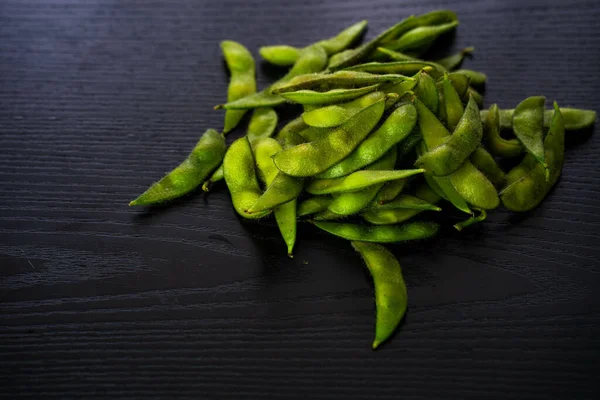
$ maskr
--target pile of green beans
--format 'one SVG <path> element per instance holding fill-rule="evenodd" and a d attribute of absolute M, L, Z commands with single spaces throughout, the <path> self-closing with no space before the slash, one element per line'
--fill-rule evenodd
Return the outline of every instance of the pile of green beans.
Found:
<path fill-rule="evenodd" d="M 253 54 L 238 42 L 221 42 L 224 59 L 231 74 L 226 103 L 215 107 L 226 111 L 222 133 L 209 129 L 201 137 L 188 158 L 129 204 L 154 205 L 180 197 L 201 185 L 206 193 L 222 179 L 229 191 L 234 210 L 245 219 L 261 219 L 273 214 L 289 256 L 293 258 L 298 222 L 306 222 L 327 233 L 347 240 L 363 259 L 374 281 L 377 317 L 373 349 L 389 338 L 404 316 L 409 302 L 399 262 L 381 243 L 395 243 L 429 238 L 437 233 L 440 225 L 427 219 L 412 220 L 453 207 L 465 216 L 453 226 L 459 231 L 485 220 L 489 211 L 502 205 L 510 211 L 525 212 L 539 205 L 559 179 L 563 167 L 565 133 L 590 128 L 596 120 L 596 111 L 559 107 L 556 102 L 546 111 L 544 96 L 529 97 L 511 109 L 501 109 L 495 104 L 485 111 L 481 92 L 488 77 L 481 72 L 460 68 L 465 58 L 475 50 L 471 47 L 439 60 L 427 60 L 426 53 L 438 37 L 458 27 L 458 17 L 451 11 L 439 10 L 402 20 L 363 45 L 352 47 L 365 32 L 367 21 L 358 22 L 330 38 L 299 48 L 283 44 L 263 47 L 258 51 L 266 62 L 291 69 L 284 77 L 257 93 Z M 290 103 L 300 104 L 304 112 L 279 128 L 276 107 Z M 246 133 L 227 147 L 225 134 L 235 131 L 247 110 L 253 110 Z M 505 172 L 506 159 L 515 166 Z"/>

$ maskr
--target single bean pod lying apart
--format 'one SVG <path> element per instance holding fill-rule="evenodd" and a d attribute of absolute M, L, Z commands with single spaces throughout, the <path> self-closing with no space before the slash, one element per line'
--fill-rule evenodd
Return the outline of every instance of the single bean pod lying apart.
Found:
<path fill-rule="evenodd" d="M 453 11 L 439 10 L 402 20 L 362 45 L 350 48 L 366 29 L 366 20 L 356 23 L 332 37 L 299 48 L 283 45 L 261 47 L 260 54 L 269 63 L 291 67 L 285 76 L 256 94 L 254 63 L 249 51 L 237 42 L 222 41 L 223 54 L 231 76 L 226 104 L 216 107 L 226 109 L 223 133 L 233 130 L 248 109 L 254 109 L 245 136 L 234 141 L 227 150 L 224 136 L 208 129 L 185 161 L 135 200 L 130 205 L 155 204 L 184 195 L 210 176 L 203 186 L 207 192 L 211 183 L 224 179 L 235 210 L 241 217 L 254 220 L 273 215 L 290 258 L 296 244 L 298 220 L 311 223 L 315 228 L 351 242 L 367 266 L 374 283 L 377 314 L 373 349 L 388 339 L 403 318 L 407 308 L 407 290 L 399 263 L 389 250 L 377 243 L 398 243 L 429 238 L 437 233 L 440 225 L 431 221 L 451 206 L 466 215 L 454 226 L 457 230 L 474 229 L 486 219 L 489 211 L 501 205 L 514 212 L 529 211 L 540 204 L 560 178 L 564 157 L 564 132 L 590 127 L 596 119 L 596 111 L 554 106 L 552 110 L 544 110 L 544 96 L 527 97 L 513 109 L 499 109 L 496 104 L 483 111 L 483 96 L 478 90 L 487 82 L 487 75 L 461 66 L 472 47 L 438 60 L 423 59 L 439 36 L 456 28 L 458 21 Z M 279 116 L 273 107 L 295 102 L 300 112 L 276 132 Z M 503 169 L 509 157 L 518 162 L 507 174 Z"/>

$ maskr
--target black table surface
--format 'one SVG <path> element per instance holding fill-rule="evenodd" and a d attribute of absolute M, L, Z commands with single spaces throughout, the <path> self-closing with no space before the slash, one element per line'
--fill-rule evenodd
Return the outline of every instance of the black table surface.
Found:
<path fill-rule="evenodd" d="M 165 208 L 131 209 L 126 203 L 184 158 L 204 129 L 222 127 L 223 113 L 211 108 L 225 98 L 228 79 L 218 43 L 225 38 L 242 42 L 258 57 L 258 46 L 269 44 L 307 45 L 363 18 L 370 20 L 368 38 L 406 16 L 444 7 L 455 9 L 461 22 L 456 34 L 442 40 L 444 55 L 468 45 L 477 49 L 465 67 L 487 72 L 486 104 L 510 108 L 529 95 L 544 95 L 561 105 L 597 109 L 600 102 L 600 7 L 595 0 L 554 1 L 395 1 L 157 0 L 140 1 L 4 0 L 0 2 L 0 382 L 2 398 L 303 399 L 578 399 L 597 398 L 600 348 L 600 200 L 599 133 L 570 134 L 562 179 L 540 208 L 521 216 L 497 209 L 484 224 L 459 233 L 447 228 L 432 241 L 392 246 L 403 267 L 410 297 L 408 316 L 393 339 L 374 352 L 370 347 L 374 329 L 373 289 L 367 272 L 348 244 L 302 224 L 294 260 L 288 259 L 274 221 L 248 222 L 237 218 L 223 183 L 207 196 L 198 191 Z M 257 63 L 259 88 L 283 74 L 283 70 Z"/>

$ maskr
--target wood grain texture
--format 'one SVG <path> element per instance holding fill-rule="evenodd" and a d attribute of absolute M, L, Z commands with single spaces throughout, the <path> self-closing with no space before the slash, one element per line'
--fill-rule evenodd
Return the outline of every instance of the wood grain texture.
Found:
<path fill-rule="evenodd" d="M 549 198 L 536 210 L 521 216 L 498 209 L 484 225 L 458 233 L 447 226 L 435 240 L 393 247 L 404 269 L 410 297 L 409 315 L 394 339 L 375 352 L 369 350 L 374 330 L 373 290 L 365 270 L 347 243 L 301 225 L 295 259 L 288 260 L 274 221 L 250 222 L 238 220 L 222 185 L 207 197 L 197 192 L 168 207 L 145 210 L 127 208 L 128 202 L 182 159 L 207 127 L 221 128 L 223 114 L 210 108 L 225 99 L 227 79 L 218 44 L 221 39 L 240 40 L 256 54 L 260 45 L 284 43 L 300 46 L 331 35 L 356 20 L 370 19 L 369 37 L 407 15 L 447 6 L 457 11 L 461 24 L 456 35 L 443 41 L 453 49 L 475 45 L 475 56 L 464 65 L 488 73 L 486 103 L 511 108 L 528 95 L 542 94 L 564 106 L 598 109 L 600 85 L 597 75 L 600 58 L 600 8 L 594 0 L 555 1 L 433 1 L 240 1 L 151 0 L 147 1 L 3 0 L 0 4 L 0 390 L 0 398 L 121 399 L 597 399 L 600 344 L 600 169 L 598 162 L 600 135 L 570 137 L 563 176 Z M 284 72 L 261 64 L 258 79 L 261 88 Z"/>

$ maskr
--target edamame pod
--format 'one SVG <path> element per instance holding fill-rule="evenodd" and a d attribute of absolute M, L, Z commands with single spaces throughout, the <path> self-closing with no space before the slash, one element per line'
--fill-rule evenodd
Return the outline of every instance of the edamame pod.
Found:
<path fill-rule="evenodd" d="M 465 228 L 472 225 L 483 221 L 487 218 L 487 214 L 486 210 L 482 209 L 475 208 L 479 213 L 479 215 L 474 215 L 469 218 L 466 220 L 458 223 L 454 225 L 454 228 L 460 231 Z"/>
<path fill-rule="evenodd" d="M 371 204 L 368 208 L 369 211 L 374 211 L 396 209 L 411 209 L 425 211 L 441 211 L 441 208 L 433 204 L 414 196 L 409 195 L 405 194 L 401 194 L 393 200 L 389 202 L 384 204 L 380 204 L 376 202 L 371 203 Z"/>
<path fill-rule="evenodd" d="M 322 211 L 326 210 L 333 200 L 332 196 L 315 196 L 307 199 L 301 202 L 298 206 L 297 213 L 299 217 L 305 216 L 318 213 Z"/>
<path fill-rule="evenodd" d="M 284 85 L 278 87 L 272 92 L 278 94 L 303 90 L 312 90 L 320 92 L 337 89 L 357 88 L 370 85 L 391 82 L 406 81 L 413 80 L 413 78 L 398 74 L 385 74 L 381 75 L 364 72 L 354 71 L 338 71 L 336 72 L 327 74 L 321 73 L 310 74 L 298 76 L 292 79 Z"/>
<path fill-rule="evenodd" d="M 532 154 L 537 161 L 547 168 L 544 151 L 543 134 L 543 125 L 545 97 L 541 96 L 532 96 L 522 101 L 515 109 L 512 121 L 514 134 L 524 146 L 528 153 Z"/>
<path fill-rule="evenodd" d="M 389 49 L 400 51 L 410 51 L 417 54 L 421 54 L 427 50 L 439 36 L 454 29 L 458 24 L 457 20 L 451 22 L 433 26 L 423 26 L 417 27 L 405 33 L 398 39 L 383 46 Z"/>
<path fill-rule="evenodd" d="M 452 135 L 442 144 L 431 149 L 417 159 L 415 165 L 421 166 L 429 172 L 436 176 L 443 176 L 448 175 L 458 169 L 480 145 L 482 136 L 482 125 L 480 119 L 479 110 L 473 99 L 471 98 Z M 448 104 L 448 99 L 444 101 Z M 447 105 L 446 109 L 451 109 Z M 450 86 L 453 92 L 455 90 Z M 456 100 L 460 103 L 458 97 Z"/>
<path fill-rule="evenodd" d="M 259 53 L 263 59 L 272 64 L 280 66 L 290 66 L 294 64 L 298 58 L 300 53 L 299 49 L 291 46 L 285 45 L 275 45 L 271 46 L 264 46 L 259 48 Z"/>
<path fill-rule="evenodd" d="M 255 62 L 250 52 L 242 44 L 232 41 L 222 41 L 221 47 L 225 61 L 230 72 L 230 81 L 228 91 L 227 101 L 232 102 L 250 95 L 256 93 L 255 68 Z M 245 110 L 226 110 L 223 133 L 227 133 L 236 127 L 246 112 Z"/>
<path fill-rule="evenodd" d="M 208 180 L 204 182 L 202 186 L 202 190 L 205 192 L 209 192 L 211 187 L 214 183 L 224 179 L 223 166 L 222 161 L 219 166 L 213 173 Z"/>
<path fill-rule="evenodd" d="M 488 114 L 479 113 L 483 120 L 483 129 L 485 144 L 492 154 L 502 157 L 513 157 L 522 153 L 524 149 L 521 144 L 517 139 L 505 139 L 501 137 L 500 130 L 500 116 L 498 106 L 495 104 L 490 107 Z M 512 112 L 511 114 L 511 121 L 512 119 Z"/>
<path fill-rule="evenodd" d="M 527 211 L 533 209 L 541 202 L 556 183 L 561 173 L 564 159 L 564 125 L 560 108 L 554 103 L 555 112 L 547 135 L 544 141 L 545 158 L 548 164 L 547 170 L 539 163 L 535 159 L 532 154 L 527 154 L 521 163 L 507 173 L 507 186 L 501 193 L 502 202 L 505 207 L 513 211 Z M 545 179 L 547 171 L 550 179 Z"/>
<path fill-rule="evenodd" d="M 361 64 L 346 68 L 349 71 L 360 71 L 375 74 L 400 74 L 406 76 L 411 76 L 417 73 L 423 69 L 429 67 L 432 71 L 436 71 L 436 66 L 434 63 L 423 61 L 395 61 L 391 62 L 372 62 Z M 441 70 L 440 74 L 444 72 Z"/>
<path fill-rule="evenodd" d="M 226 148 L 224 136 L 212 129 L 208 129 L 201 137 L 194 148 L 182 163 L 170 172 L 159 181 L 155 183 L 137 198 L 128 204 L 131 206 L 156 204 L 177 198 L 190 192 L 203 182 L 214 169 L 218 167 L 225 153 Z"/>
<path fill-rule="evenodd" d="M 440 120 L 445 123 L 448 130 L 452 132 L 456 127 L 463 116 L 464 108 L 461 100 L 456 90 L 451 82 L 447 73 L 444 73 L 442 84 L 442 89 L 440 95 L 440 113 L 439 111 Z M 478 114 L 479 109 L 475 106 Z"/>
<path fill-rule="evenodd" d="M 394 255 L 384 247 L 377 244 L 359 241 L 351 241 L 353 247 L 362 257 L 373 279 L 375 291 L 376 317 L 375 339 L 372 344 L 372 348 L 376 349 L 379 345 L 390 337 L 405 314 L 407 307 L 407 291 L 400 265 Z"/>
<path fill-rule="evenodd" d="M 376 91 L 349 102 L 345 103 L 321 107 L 311 111 L 304 112 L 301 117 L 305 124 L 309 126 L 321 128 L 333 127 L 338 126 L 345 122 L 357 113 L 363 110 L 367 107 L 371 105 L 386 99 L 385 94 L 380 91 Z"/>
<path fill-rule="evenodd" d="M 277 140 L 282 141 L 290 135 L 298 134 L 309 126 L 303 122 L 302 117 L 298 117 L 287 123 L 277 134 L 276 137 Z"/>
<path fill-rule="evenodd" d="M 354 89 L 335 89 L 325 92 L 320 92 L 309 90 L 297 90 L 299 91 L 281 93 L 280 96 L 292 102 L 305 105 L 316 105 L 320 106 L 335 103 L 353 100 L 366 94 L 375 91 L 380 85 L 376 84 Z"/>
<path fill-rule="evenodd" d="M 359 240 L 368 242 L 385 243 L 389 243 L 423 239 L 428 238 L 436 234 L 440 227 L 436 223 L 428 222 L 412 222 L 400 225 L 383 225 L 373 226 L 348 223 L 313 221 L 314 225 L 327 232 L 339 237 L 350 240 Z"/>
<path fill-rule="evenodd" d="M 487 76 L 481 72 L 468 69 L 460 69 L 453 72 L 464 75 L 468 77 L 470 85 L 480 88 L 484 86 L 487 80 Z"/>
<path fill-rule="evenodd" d="M 418 174 L 423 173 L 424 169 L 412 169 L 410 170 L 394 170 L 390 171 L 382 170 L 363 170 L 355 172 L 347 176 L 339 178 L 314 180 L 306 186 L 307 193 L 318 195 L 336 193 L 357 191 L 376 184 L 399 179 L 403 179 Z"/>
<path fill-rule="evenodd" d="M 278 119 L 276 111 L 271 108 L 258 108 L 253 111 L 252 117 L 249 123 L 248 128 L 247 135 L 250 142 L 252 144 L 259 139 L 271 137 L 277 125 Z"/>
<path fill-rule="evenodd" d="M 318 72 L 325 68 L 327 61 L 327 54 L 321 46 L 313 45 L 302 50 L 300 56 L 291 69 L 284 77 L 262 91 L 235 101 L 216 106 L 215 109 L 225 108 L 226 109 L 249 109 L 261 107 L 273 107 L 284 103 L 285 99 L 278 95 L 271 93 L 277 87 L 286 83 L 294 77 L 300 75 Z"/>
<path fill-rule="evenodd" d="M 418 84 L 417 85 L 414 92 L 417 97 L 435 114 L 437 114 L 439 109 L 439 99 L 437 86 L 435 81 L 430 75 L 423 71 L 422 70 L 419 74 Z"/>
<path fill-rule="evenodd" d="M 439 60 L 435 62 L 442 66 L 446 69 L 450 71 L 454 70 L 460 67 L 465 57 L 470 54 L 474 51 L 474 47 L 467 47 L 460 51 L 460 52 Z"/>
<path fill-rule="evenodd" d="M 355 214 L 361 211 L 371 203 L 383 185 L 383 183 L 375 184 L 358 191 L 348 192 L 344 192 L 334 198 L 334 201 L 329 205 L 328 210 L 336 214 L 345 216 Z M 394 168 L 397 153 L 395 148 L 392 148 L 391 150 L 377 161 L 368 166 L 366 170 L 391 170 Z"/>
<path fill-rule="evenodd" d="M 384 109 L 384 101 L 380 101 L 364 109 L 339 127 L 317 140 L 287 149 L 275 154 L 274 161 L 277 167 L 286 174 L 298 177 L 314 176 L 324 171 L 351 153 L 368 134 L 380 119 Z"/>
<path fill-rule="evenodd" d="M 596 119 L 597 115 L 596 111 L 591 110 L 561 107 L 561 113 L 563 117 L 565 131 L 575 131 L 587 128 L 593 125 Z M 504 130 L 512 130 L 512 120 L 514 109 L 501 109 L 499 112 L 499 120 L 500 128 Z M 554 111 L 552 110 L 545 110 L 544 115 L 544 127 L 549 128 Z M 480 110 L 482 121 L 488 116 L 488 110 Z"/>
<path fill-rule="evenodd" d="M 249 141 L 247 137 L 242 137 L 233 142 L 227 151 L 223 163 L 225 181 L 230 192 L 232 201 L 234 208 L 239 215 L 245 218 L 255 219 L 266 216 L 269 212 L 267 211 L 250 214 L 246 212 L 260 197 L 262 193 L 256 174 L 254 157 Z"/>
<path fill-rule="evenodd" d="M 409 135 L 415 125 L 417 118 L 417 113 L 415 107 L 411 104 L 404 104 L 393 111 L 377 130 L 373 132 L 362 142 L 357 147 L 349 156 L 317 176 L 319 178 L 335 178 L 347 175 L 358 170 L 363 167 L 372 163 L 385 154 L 395 145 Z"/>
<path fill-rule="evenodd" d="M 380 204 L 384 204 L 393 200 L 400 194 L 407 184 L 408 179 L 402 179 L 398 180 L 386 182 L 377 195 L 374 201 Z"/>
<path fill-rule="evenodd" d="M 497 188 L 503 187 L 505 183 L 506 179 L 505 173 L 498 165 L 491 154 L 482 146 L 480 146 L 471 154 L 470 159 L 471 163 L 487 177 L 494 185 Z"/>

